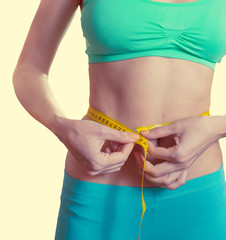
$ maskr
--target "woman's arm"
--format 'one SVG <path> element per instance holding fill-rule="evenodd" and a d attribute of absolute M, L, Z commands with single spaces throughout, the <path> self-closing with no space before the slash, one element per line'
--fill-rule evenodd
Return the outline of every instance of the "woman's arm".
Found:
<path fill-rule="evenodd" d="M 13 83 L 17 97 L 25 109 L 37 120 L 53 132 L 72 154 L 75 158 L 79 160 L 87 174 L 94 175 L 104 174 L 119 171 L 124 164 L 133 149 L 135 139 L 129 133 L 113 129 L 106 126 L 90 120 L 80 120 L 68 119 L 64 114 L 58 105 L 48 84 L 48 73 L 59 44 L 79 4 L 79 0 L 42 0 L 33 21 L 13 75 Z M 122 143 L 116 152 L 110 153 L 101 151 L 106 140 Z"/>
<path fill-rule="evenodd" d="M 13 84 L 16 95 L 20 102 L 27 111 L 31 115 L 37 120 L 44 125 L 54 133 L 56 134 L 60 123 L 60 119 L 66 116 L 58 105 L 50 88 L 48 81 L 48 75 L 50 67 L 56 53 L 58 47 L 79 5 L 81 0 L 42 0 L 37 11 L 32 23 L 24 45 L 13 74 Z"/>

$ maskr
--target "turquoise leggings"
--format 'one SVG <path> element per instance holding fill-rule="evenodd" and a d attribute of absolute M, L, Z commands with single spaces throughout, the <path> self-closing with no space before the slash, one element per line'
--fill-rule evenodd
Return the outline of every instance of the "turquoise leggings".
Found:
<path fill-rule="evenodd" d="M 226 188 L 223 164 L 221 168 L 214 172 L 194 179 L 188 180 L 185 184 L 174 190 L 159 187 L 149 188 L 144 188 L 144 197 L 147 208 L 142 221 L 140 239 L 145 240 L 226 240 Z M 141 188 L 137 187 L 110 185 L 83 181 L 70 177 L 64 169 L 64 176 L 59 213 L 56 227 L 55 240 L 138 240 L 139 228 L 142 212 Z"/>

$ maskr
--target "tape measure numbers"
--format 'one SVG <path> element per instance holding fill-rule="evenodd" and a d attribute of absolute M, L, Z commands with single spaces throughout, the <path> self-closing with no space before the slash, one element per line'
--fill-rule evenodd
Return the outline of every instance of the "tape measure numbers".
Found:
<path fill-rule="evenodd" d="M 162 126 L 173 123 L 173 122 L 164 123 L 148 125 L 146 126 L 142 126 L 136 127 L 136 131 L 113 119 L 103 113 L 98 111 L 92 107 L 90 105 L 87 114 L 86 114 L 90 119 L 107 126 L 117 130 L 129 132 L 138 133 L 139 135 L 140 136 L 138 140 L 134 141 L 135 144 L 138 144 L 143 147 L 144 151 L 144 161 L 142 177 L 141 191 L 142 199 L 142 214 L 140 223 L 138 240 L 140 240 L 140 235 L 141 225 L 145 211 L 146 211 L 146 206 L 143 195 L 143 186 L 144 174 L 146 158 L 148 150 L 148 140 L 140 134 L 141 131 L 153 129 L 153 128 Z M 208 109 L 207 111 L 199 115 L 203 115 L 207 116 L 211 114 L 210 113 Z"/>

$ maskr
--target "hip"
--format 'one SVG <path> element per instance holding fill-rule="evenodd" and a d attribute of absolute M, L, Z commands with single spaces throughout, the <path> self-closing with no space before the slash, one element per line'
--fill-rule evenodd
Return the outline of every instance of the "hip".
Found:
<path fill-rule="evenodd" d="M 88 175 L 80 162 L 81 160 L 78 161 L 68 150 L 66 158 L 65 167 L 66 173 L 73 178 L 80 180 L 85 181 L 104 184 L 116 185 L 137 187 L 141 187 L 142 177 L 138 170 L 138 166 L 137 166 L 135 158 L 132 152 L 122 168 L 119 171 L 106 174 L 96 175 L 94 176 Z M 220 169 L 222 165 L 223 161 L 222 152 L 220 146 L 219 141 L 216 141 L 203 152 L 188 169 L 188 173 L 186 181 L 206 175 L 214 172 Z M 143 186 L 148 188 L 155 187 L 151 182 L 144 178 L 144 182 Z"/>
<path fill-rule="evenodd" d="M 188 180 L 185 184 L 173 191 L 159 187 L 153 188 L 144 188 L 144 197 L 147 205 L 147 209 L 143 219 L 141 230 L 141 240 L 154 239 L 164 240 L 167 239 L 181 239 L 182 234 L 184 240 L 199 240 L 201 237 L 207 240 L 218 239 L 225 239 L 226 233 L 225 223 L 226 211 L 226 189 L 223 163 L 220 169 L 209 174 L 192 180 Z M 125 186 L 121 186 L 93 183 L 78 180 L 71 177 L 65 172 L 61 196 L 61 202 L 57 224 L 55 240 L 71 240 L 75 239 L 82 240 L 106 239 L 110 240 L 117 239 L 127 239 L 136 240 L 139 233 L 139 223 L 142 212 L 140 188 Z"/>

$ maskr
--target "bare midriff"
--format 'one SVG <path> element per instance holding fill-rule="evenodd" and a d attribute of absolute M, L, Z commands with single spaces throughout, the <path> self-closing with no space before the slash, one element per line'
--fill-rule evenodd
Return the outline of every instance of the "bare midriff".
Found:
<path fill-rule="evenodd" d="M 95 63 L 89 64 L 90 94 L 89 102 L 92 107 L 131 128 L 159 123 L 171 122 L 188 117 L 201 114 L 210 109 L 212 80 L 214 76 L 214 70 L 207 66 L 194 62 L 182 59 L 153 56 L 147 56 L 118 61 Z M 68 151 L 66 158 L 65 170 L 71 177 L 85 181 L 106 184 L 141 187 L 141 175 L 138 171 L 138 165 L 132 152 L 120 171 L 95 176 L 87 174 L 78 160 Z M 216 141 L 205 150 L 193 163 L 188 170 L 187 180 L 199 177 L 216 171 L 221 167 L 223 159 L 219 141 Z M 175 142 L 172 136 L 168 136 L 163 138 L 159 139 L 158 145 L 162 147 L 174 146 Z M 144 178 L 144 187 L 152 187 L 156 186 Z M 82 119 L 89 119 L 87 116 Z"/>

